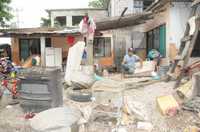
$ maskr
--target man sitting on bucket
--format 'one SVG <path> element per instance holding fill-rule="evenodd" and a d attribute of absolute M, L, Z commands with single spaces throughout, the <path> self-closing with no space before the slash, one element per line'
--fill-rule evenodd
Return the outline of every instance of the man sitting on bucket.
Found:
<path fill-rule="evenodd" d="M 128 54 L 124 56 L 124 58 L 122 64 L 122 72 L 125 73 L 130 74 L 134 74 L 136 67 L 135 69 L 136 62 L 140 61 L 140 66 L 142 69 L 143 65 L 143 60 L 138 56 L 134 54 L 134 52 L 133 48 L 129 48 L 128 50 Z"/>

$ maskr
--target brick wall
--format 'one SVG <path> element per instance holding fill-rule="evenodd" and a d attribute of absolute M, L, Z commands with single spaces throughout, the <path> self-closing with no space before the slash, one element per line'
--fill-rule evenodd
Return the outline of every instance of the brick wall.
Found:
<path fill-rule="evenodd" d="M 68 53 L 69 47 L 69 45 L 67 43 L 66 37 L 52 37 L 52 47 L 58 48 L 62 48 L 62 54 L 63 58 L 66 58 Z M 84 41 L 84 38 L 81 36 L 76 36 L 75 38 L 75 42 L 80 41 Z"/>

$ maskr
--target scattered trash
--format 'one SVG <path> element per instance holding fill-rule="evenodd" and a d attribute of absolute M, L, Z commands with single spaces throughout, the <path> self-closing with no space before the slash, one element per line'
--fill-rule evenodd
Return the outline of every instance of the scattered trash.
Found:
<path fill-rule="evenodd" d="M 92 89 L 92 90 L 97 91 L 117 91 L 115 92 L 120 91 L 123 89 L 123 84 L 121 82 L 112 80 L 110 79 L 102 79 L 104 80 L 97 81 L 93 84 Z"/>
<path fill-rule="evenodd" d="M 96 73 L 95 75 L 95 79 L 96 81 L 100 81 L 104 80 L 104 78 L 100 76 L 99 77 Z"/>
<path fill-rule="evenodd" d="M 93 109 L 92 114 L 90 120 L 92 122 L 98 122 L 107 126 L 117 125 L 115 124 L 117 124 L 117 120 L 118 110 L 116 107 L 112 107 L 109 105 L 98 105 Z"/>
<path fill-rule="evenodd" d="M 9 109 L 13 108 L 13 106 L 9 105 L 7 105 L 6 108 Z"/>
<path fill-rule="evenodd" d="M 127 112 L 130 114 L 134 115 L 137 120 L 142 121 L 148 121 L 149 119 L 146 109 L 146 108 L 143 104 L 139 102 L 133 101 L 134 100 L 130 98 L 132 97 L 127 96 L 124 101 L 125 103 L 125 107 L 127 108 Z"/>
<path fill-rule="evenodd" d="M 195 126 L 190 126 L 186 128 L 185 128 L 183 132 L 199 132 L 200 130 L 200 129 Z"/>
<path fill-rule="evenodd" d="M 92 74 L 87 74 L 83 71 L 79 70 L 81 71 L 76 71 L 72 74 L 74 75 L 71 75 L 71 82 L 74 82 L 71 84 L 77 84 L 78 86 L 79 87 L 83 89 L 85 89 L 92 88 L 90 87 L 94 84 L 95 80 L 94 74 L 90 73 Z"/>
<path fill-rule="evenodd" d="M 170 96 L 161 96 L 157 98 L 157 104 L 159 108 L 159 109 L 163 115 L 172 116 L 176 115 L 177 111 L 178 113 L 179 105 L 172 95 L 168 95 Z"/>
<path fill-rule="evenodd" d="M 199 113 L 200 111 L 200 97 L 196 96 L 198 97 L 195 97 L 192 99 L 184 103 L 182 107 L 185 111 L 186 110 Z"/>
<path fill-rule="evenodd" d="M 153 80 L 160 80 L 160 76 L 155 72 L 153 72 L 155 71 L 151 72 L 151 77 L 152 75 Z"/>
<path fill-rule="evenodd" d="M 16 105 L 20 103 L 19 101 L 13 100 L 7 104 L 12 105 Z"/>
<path fill-rule="evenodd" d="M 28 120 L 28 119 L 32 119 L 35 115 L 35 113 L 31 112 L 27 113 L 26 113 L 24 117 L 24 118 Z"/>
<path fill-rule="evenodd" d="M 92 107 L 88 105 L 88 106 L 83 107 L 79 108 L 80 111 L 82 116 L 81 117 L 79 121 L 78 122 L 79 126 L 81 124 L 87 123 L 89 121 L 93 108 Z"/>
<path fill-rule="evenodd" d="M 140 130 L 144 130 L 148 132 L 151 132 L 153 128 L 153 125 L 151 123 L 147 122 L 138 122 L 137 125 L 137 129 Z"/>
<path fill-rule="evenodd" d="M 81 102 L 89 102 L 93 100 L 91 100 L 92 96 L 92 91 L 88 89 L 77 90 L 72 87 L 70 87 L 69 89 L 68 87 L 67 94 L 68 98 L 74 101 Z"/>
<path fill-rule="evenodd" d="M 120 127 L 118 128 L 112 129 L 112 132 L 127 132 L 126 128 L 124 127 Z"/>
<path fill-rule="evenodd" d="M 193 91 L 192 88 L 192 81 L 188 81 L 188 82 L 181 86 L 177 89 L 177 93 L 180 97 L 184 99 L 185 98 L 190 99 L 192 96 Z"/>

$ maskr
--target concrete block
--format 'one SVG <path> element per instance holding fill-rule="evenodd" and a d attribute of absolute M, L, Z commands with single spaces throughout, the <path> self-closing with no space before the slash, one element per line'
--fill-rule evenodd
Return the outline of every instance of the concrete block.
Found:
<path fill-rule="evenodd" d="M 179 109 L 179 105 L 172 95 L 167 95 L 169 96 L 162 96 L 158 97 L 156 101 L 157 101 L 157 104 L 160 111 L 163 115 L 168 115 L 172 116 L 176 114 L 178 109 Z"/>

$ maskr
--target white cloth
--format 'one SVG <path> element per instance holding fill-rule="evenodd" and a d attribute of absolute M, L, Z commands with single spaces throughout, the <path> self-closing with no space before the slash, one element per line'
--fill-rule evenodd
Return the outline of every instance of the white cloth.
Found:
<path fill-rule="evenodd" d="M 71 81 L 72 77 L 75 72 L 80 70 L 80 68 L 83 52 L 84 52 L 85 42 L 81 41 L 80 41 L 78 42 L 74 45 L 74 46 L 69 49 L 67 61 L 66 68 L 65 76 L 65 80 L 67 84 L 71 85 Z"/>

